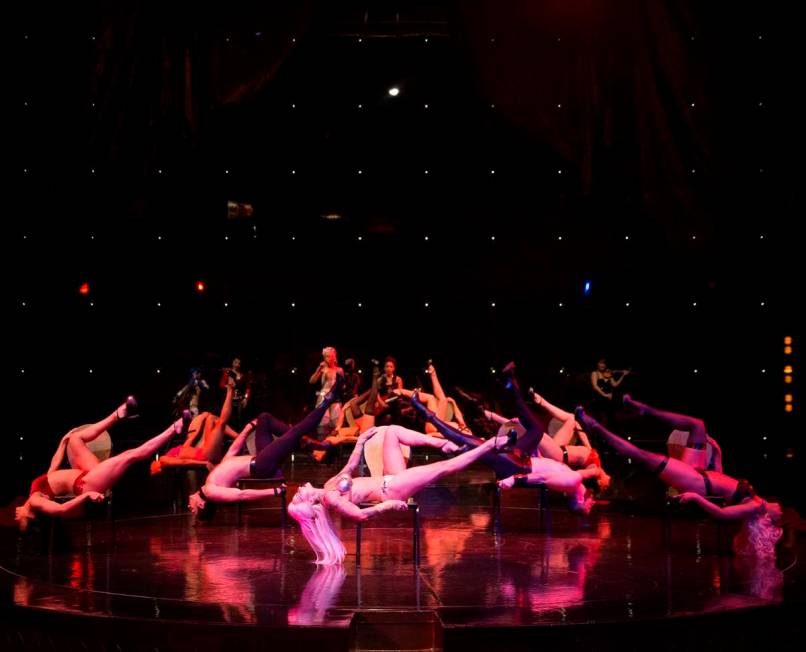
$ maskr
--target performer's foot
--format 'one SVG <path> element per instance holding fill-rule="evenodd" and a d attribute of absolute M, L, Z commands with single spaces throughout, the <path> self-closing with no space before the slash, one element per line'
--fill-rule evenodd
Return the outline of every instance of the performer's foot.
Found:
<path fill-rule="evenodd" d="M 594 429 L 601 426 L 598 421 L 584 412 L 584 408 L 579 404 L 575 409 L 574 413 L 577 421 L 583 428 L 587 434 L 591 434 Z"/>
<path fill-rule="evenodd" d="M 635 401 L 630 395 L 625 393 L 622 399 L 624 406 L 631 408 L 637 411 L 640 416 L 644 416 L 645 412 L 645 405 L 639 401 Z"/>
<path fill-rule="evenodd" d="M 130 395 L 122 405 L 116 410 L 116 415 L 119 420 L 136 418 L 139 416 L 138 409 L 138 404 L 134 396 Z"/>
<path fill-rule="evenodd" d="M 429 359 L 426 363 L 424 371 L 425 374 L 432 374 L 436 371 L 433 365 L 433 360 Z"/>
<path fill-rule="evenodd" d="M 519 386 L 515 377 L 515 365 L 514 361 L 511 361 L 500 371 L 504 380 L 504 387 L 508 390 L 519 391 Z"/>
<path fill-rule="evenodd" d="M 534 404 L 538 406 L 541 406 L 543 402 L 543 397 L 536 393 L 533 387 L 529 387 L 527 390 L 527 394 Z"/>

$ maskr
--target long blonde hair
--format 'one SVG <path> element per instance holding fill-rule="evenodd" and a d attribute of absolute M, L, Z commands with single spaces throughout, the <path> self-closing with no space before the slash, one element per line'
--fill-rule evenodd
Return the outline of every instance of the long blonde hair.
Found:
<path fill-rule="evenodd" d="M 315 563 L 319 565 L 330 565 L 341 564 L 345 558 L 346 552 L 344 545 L 334 531 L 327 508 L 321 501 L 321 490 L 315 490 L 308 484 L 298 490 L 288 507 L 288 512 L 299 524 L 303 535 L 314 551 L 316 556 Z"/>
<path fill-rule="evenodd" d="M 760 558 L 775 558 L 775 551 L 776 545 L 783 532 L 782 528 L 775 524 L 769 513 L 762 513 L 757 516 L 745 519 L 733 542 L 733 548 L 736 555 L 747 556 L 753 555 Z"/>

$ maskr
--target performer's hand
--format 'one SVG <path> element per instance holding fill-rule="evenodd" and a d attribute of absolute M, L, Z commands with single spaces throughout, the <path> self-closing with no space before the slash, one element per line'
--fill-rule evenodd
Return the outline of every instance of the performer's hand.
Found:
<path fill-rule="evenodd" d="M 87 494 L 89 500 L 93 502 L 102 502 L 105 498 L 104 494 L 97 492 L 93 491 L 84 492 L 86 496 Z"/>
<path fill-rule="evenodd" d="M 408 510 L 408 505 L 406 501 L 398 500 L 391 500 L 384 503 L 384 511 L 404 511 Z"/>
<path fill-rule="evenodd" d="M 691 502 L 695 502 L 699 501 L 700 497 L 698 493 L 692 492 L 685 492 L 678 495 L 677 499 L 678 499 L 680 503 L 685 504 Z"/>
<path fill-rule="evenodd" d="M 500 480 L 499 479 L 497 483 L 500 488 L 507 489 L 511 489 L 514 485 L 515 480 L 514 476 L 511 476 Z"/>

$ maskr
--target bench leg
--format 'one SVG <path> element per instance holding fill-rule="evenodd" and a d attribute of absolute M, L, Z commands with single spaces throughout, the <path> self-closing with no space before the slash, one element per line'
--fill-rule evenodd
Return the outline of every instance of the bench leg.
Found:
<path fill-rule="evenodd" d="M 361 555 L 362 527 L 360 522 L 356 522 L 356 563 L 359 567 L 361 563 Z"/>

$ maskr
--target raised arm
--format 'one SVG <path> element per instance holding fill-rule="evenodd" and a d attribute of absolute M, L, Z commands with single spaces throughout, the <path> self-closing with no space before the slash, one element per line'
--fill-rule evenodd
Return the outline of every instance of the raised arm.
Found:
<path fill-rule="evenodd" d="M 739 520 L 764 513 L 767 508 L 766 501 L 757 502 L 751 501 L 738 505 L 733 505 L 725 507 L 721 507 L 712 503 L 700 495 L 693 492 L 686 492 L 679 495 L 678 499 L 682 503 L 696 502 L 705 511 L 710 515 L 721 520 Z"/>
<path fill-rule="evenodd" d="M 315 371 L 310 378 L 309 381 L 310 384 L 316 384 L 319 380 L 327 364 L 323 361 L 319 365 Z"/>
<path fill-rule="evenodd" d="M 359 466 L 363 453 L 364 444 L 379 431 L 374 427 L 360 434 L 355 444 L 352 452 L 345 466 L 341 471 L 340 474 L 345 474 L 352 475 Z"/>

